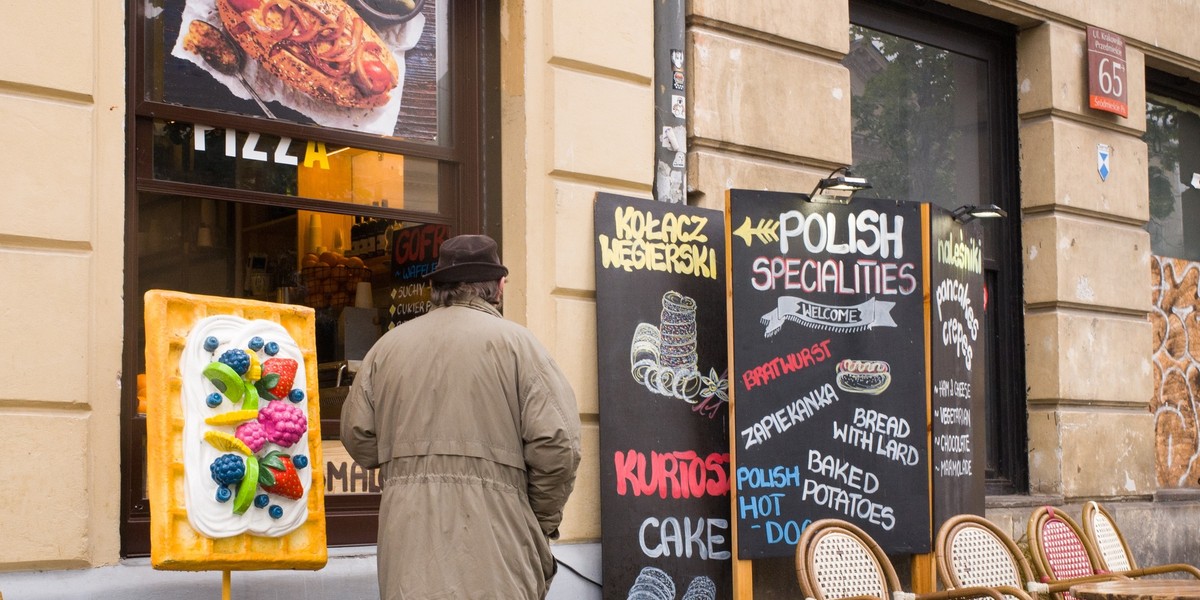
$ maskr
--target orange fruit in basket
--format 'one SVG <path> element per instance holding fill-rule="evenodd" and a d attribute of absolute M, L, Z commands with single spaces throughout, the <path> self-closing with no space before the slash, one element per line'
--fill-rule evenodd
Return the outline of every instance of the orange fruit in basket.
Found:
<path fill-rule="evenodd" d="M 347 266 L 355 268 L 365 268 L 365 262 L 359 257 L 356 256 L 347 258 Z"/>
<path fill-rule="evenodd" d="M 319 258 L 316 254 L 308 253 L 303 257 L 302 262 L 302 267 L 311 267 L 319 265 Z"/>

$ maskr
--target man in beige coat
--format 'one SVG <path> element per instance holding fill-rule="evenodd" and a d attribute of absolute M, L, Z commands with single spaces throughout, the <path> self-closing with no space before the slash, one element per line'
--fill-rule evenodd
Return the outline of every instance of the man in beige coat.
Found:
<path fill-rule="evenodd" d="M 378 572 L 381 598 L 392 600 L 460 599 L 535 600 L 544 598 L 557 567 L 548 540 L 557 538 L 564 504 L 572 490 L 580 457 L 579 420 L 574 394 L 554 360 L 527 329 L 504 319 L 497 309 L 508 270 L 499 261 L 495 241 L 484 235 L 464 235 L 449 239 L 441 246 L 437 269 L 430 274 L 435 309 L 384 334 L 365 357 L 341 413 L 341 438 L 351 456 L 364 467 L 379 468 L 383 484 L 378 538 Z"/>

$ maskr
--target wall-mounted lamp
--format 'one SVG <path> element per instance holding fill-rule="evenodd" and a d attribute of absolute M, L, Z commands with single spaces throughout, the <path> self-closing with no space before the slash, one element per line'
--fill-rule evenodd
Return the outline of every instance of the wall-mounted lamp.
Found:
<path fill-rule="evenodd" d="M 862 190 L 872 188 L 871 184 L 864 178 L 856 177 L 845 167 L 840 167 L 831 172 L 829 176 L 819 181 L 808 198 L 809 202 L 839 204 L 848 204 L 855 193 Z M 832 194 L 826 192 L 842 192 L 839 194 Z"/>
<path fill-rule="evenodd" d="M 966 223 L 972 220 L 982 218 L 995 218 L 1006 217 L 1008 213 L 995 204 L 991 204 L 986 206 L 966 205 L 962 206 L 952 211 L 951 216 L 956 220 L 962 223 Z"/>

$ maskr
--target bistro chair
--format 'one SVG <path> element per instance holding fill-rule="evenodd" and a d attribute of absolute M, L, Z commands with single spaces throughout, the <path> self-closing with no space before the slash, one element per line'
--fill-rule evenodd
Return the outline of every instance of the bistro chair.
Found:
<path fill-rule="evenodd" d="M 991 521 L 981 516 L 963 514 L 948 519 L 939 530 L 935 547 L 938 576 L 945 588 L 954 589 L 972 586 L 992 587 L 1010 599 L 1026 600 L 1035 594 L 1060 594 L 1076 583 L 1114 579 L 1113 575 L 1095 575 L 1078 579 L 1055 581 L 1037 581 L 1022 550 L 1010 536 Z"/>
<path fill-rule="evenodd" d="M 1095 501 L 1089 501 L 1084 506 L 1082 515 L 1084 535 L 1095 550 L 1098 561 L 1094 566 L 1099 570 L 1114 572 L 1134 572 L 1143 571 L 1147 574 L 1174 573 L 1186 573 L 1200 580 L 1200 569 L 1191 565 L 1179 563 L 1156 566 L 1138 569 L 1134 556 L 1110 513 Z"/>
<path fill-rule="evenodd" d="M 1044 580 L 1083 578 L 1093 575 L 1105 575 L 1115 578 L 1125 579 L 1150 574 L 1142 569 L 1111 571 L 1097 567 L 1100 563 L 1095 549 L 1086 539 L 1080 526 L 1064 512 L 1049 506 L 1042 506 L 1032 512 L 1028 524 L 1028 531 L 1030 551 L 1035 572 Z M 1073 600 L 1073 596 L 1066 591 L 1061 594 L 1062 600 Z"/>
<path fill-rule="evenodd" d="M 1005 600 L 997 590 L 980 587 L 972 587 L 925 594 L 913 594 L 904 592 L 893 567 L 886 555 L 874 540 L 860 528 L 848 522 L 836 519 L 822 519 L 809 524 L 802 535 L 796 551 L 796 567 L 799 584 L 806 597 L 815 600 L 864 600 L 868 598 L 883 600 L 944 600 L 988 597 L 992 600 Z"/>

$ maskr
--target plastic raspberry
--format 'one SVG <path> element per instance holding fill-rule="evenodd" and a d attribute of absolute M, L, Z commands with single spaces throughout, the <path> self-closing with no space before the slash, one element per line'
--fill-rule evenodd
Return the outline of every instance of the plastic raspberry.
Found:
<path fill-rule="evenodd" d="M 268 437 L 265 429 L 259 421 L 248 421 L 238 426 L 235 432 L 235 436 L 249 447 L 251 451 L 257 453 L 263 446 L 268 441 Z"/>
<path fill-rule="evenodd" d="M 219 485 L 226 485 L 238 483 L 242 480 L 245 474 L 245 464 L 243 460 L 240 456 L 233 454 L 224 454 L 216 459 L 210 466 L 210 470 L 213 478 Z"/>
<path fill-rule="evenodd" d="M 307 420 L 304 413 L 300 408 L 285 401 L 270 401 L 266 406 L 261 408 L 258 418 L 264 429 L 268 440 L 273 443 L 285 448 L 294 445 L 307 430 Z"/>
<path fill-rule="evenodd" d="M 218 361 L 228 366 L 240 375 L 245 375 L 249 369 L 251 364 L 250 356 L 242 349 L 235 348 L 226 351 L 219 357 Z"/>

